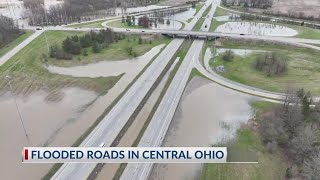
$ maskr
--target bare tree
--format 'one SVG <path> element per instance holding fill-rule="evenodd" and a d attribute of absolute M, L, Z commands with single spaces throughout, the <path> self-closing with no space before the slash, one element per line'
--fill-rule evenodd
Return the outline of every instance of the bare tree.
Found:
<path fill-rule="evenodd" d="M 319 179 L 320 175 L 320 152 L 317 152 L 319 153 L 312 156 L 312 157 L 304 162 L 303 167 L 302 173 L 302 177 L 307 180 L 315 180 Z"/>

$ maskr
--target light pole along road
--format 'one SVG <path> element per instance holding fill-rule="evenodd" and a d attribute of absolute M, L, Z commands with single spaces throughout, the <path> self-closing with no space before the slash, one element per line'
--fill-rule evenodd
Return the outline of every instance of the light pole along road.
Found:
<path fill-rule="evenodd" d="M 111 110 L 103 120 L 99 124 L 89 135 L 81 144 L 80 147 L 98 147 L 100 144 L 104 143 L 106 147 L 110 146 L 129 119 L 140 103 L 149 91 L 160 75 L 166 66 L 178 50 L 184 40 L 182 39 L 173 39 L 154 61 L 137 80 L 129 89 L 119 101 Z M 90 174 L 97 164 L 95 163 L 85 163 L 79 164 L 65 163 L 55 174 L 51 179 L 86 179 Z M 211 4 L 212 0 L 208 0 L 203 8 L 198 12 L 190 23 L 186 25 L 185 30 L 191 30 L 202 16 L 207 6 Z"/>
<path fill-rule="evenodd" d="M 192 44 L 181 65 L 167 91 L 157 109 L 150 123 L 142 137 L 137 147 L 156 147 L 161 146 L 175 112 L 188 81 L 191 72 L 194 66 L 194 60 L 199 59 L 202 51 L 203 46 L 205 42 L 204 40 L 195 40 Z M 121 176 L 121 180 L 145 180 L 149 178 L 153 165 L 153 163 L 129 163 Z M 213 2 L 211 1 L 212 5 L 211 9 L 202 26 L 201 31 L 208 31 L 210 27 L 213 16 L 215 12 L 216 8 L 220 3 L 220 0 L 216 0 Z"/>

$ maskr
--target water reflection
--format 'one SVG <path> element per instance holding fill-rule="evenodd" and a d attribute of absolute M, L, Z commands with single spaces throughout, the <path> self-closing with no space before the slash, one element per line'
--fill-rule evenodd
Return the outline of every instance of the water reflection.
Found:
<path fill-rule="evenodd" d="M 219 142 L 233 138 L 240 125 L 248 120 L 252 114 L 249 102 L 253 97 L 228 89 L 204 79 L 198 77 L 191 80 L 182 98 L 182 100 L 175 115 L 164 142 L 163 146 L 209 146 Z M 152 174 L 152 179 L 198 179 L 198 176 L 201 170 L 201 164 L 156 164 Z"/>

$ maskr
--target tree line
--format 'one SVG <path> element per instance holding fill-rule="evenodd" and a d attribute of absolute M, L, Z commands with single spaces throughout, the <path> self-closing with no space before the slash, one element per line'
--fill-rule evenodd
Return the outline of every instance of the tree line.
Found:
<path fill-rule="evenodd" d="M 91 49 L 93 53 L 97 53 L 101 52 L 102 49 L 106 48 L 112 44 L 112 43 L 125 38 L 123 34 L 119 34 L 114 32 L 110 29 L 106 29 L 105 31 L 104 29 L 97 32 L 96 31 L 92 31 L 81 36 L 76 35 L 74 36 L 69 37 L 69 36 L 64 40 L 63 41 L 61 45 L 55 44 L 49 47 L 49 56 L 52 58 L 67 60 L 72 60 L 73 55 L 78 55 L 82 54 L 85 56 L 89 55 L 88 54 L 88 49 L 92 48 Z"/>
<path fill-rule="evenodd" d="M 275 107 L 269 111 L 263 113 L 259 118 L 260 125 L 259 129 L 263 141 L 266 145 L 269 152 L 272 153 L 278 150 L 282 150 L 292 165 L 287 168 L 286 174 L 287 178 L 292 178 L 303 177 L 303 179 L 318 179 L 320 176 L 320 139 L 319 135 L 320 121 L 320 102 L 314 102 L 310 92 L 306 92 L 304 89 L 296 91 L 289 90 L 284 103 Z"/>
<path fill-rule="evenodd" d="M 230 6 L 228 5 L 234 6 L 238 6 L 243 5 L 245 7 L 262 8 L 263 9 L 269 8 L 273 6 L 273 0 L 222 0 L 222 4 L 225 6 Z"/>
<path fill-rule="evenodd" d="M 13 19 L 10 18 L 2 15 L 0 15 L 0 48 L 4 47 L 7 44 L 11 42 L 17 38 L 17 37 L 23 33 L 25 32 L 23 31 L 21 31 L 18 26 L 17 27 L 13 20 Z"/>
<path fill-rule="evenodd" d="M 288 66 L 288 57 L 276 52 L 266 52 L 258 55 L 254 64 L 254 68 L 259 71 L 264 72 L 268 75 L 267 76 L 281 75 L 287 72 Z"/>
<path fill-rule="evenodd" d="M 110 9 L 112 9 L 112 15 L 114 15 L 116 7 L 121 7 L 125 6 L 124 9 L 129 5 L 147 5 L 153 3 L 158 2 L 158 0 L 145 1 L 137 0 L 126 1 L 106 0 L 66 0 L 61 4 L 52 6 L 47 10 L 45 9 L 44 4 L 44 0 L 24 0 L 24 7 L 28 10 L 25 12 L 25 16 L 28 17 L 30 25 L 58 25 L 67 24 L 73 22 L 79 22 L 85 20 L 90 20 L 94 18 L 100 17 L 104 17 L 108 15 Z"/>

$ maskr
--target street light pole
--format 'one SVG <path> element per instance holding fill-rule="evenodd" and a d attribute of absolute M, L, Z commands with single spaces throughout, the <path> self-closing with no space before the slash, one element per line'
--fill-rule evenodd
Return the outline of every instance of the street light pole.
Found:
<path fill-rule="evenodd" d="M 26 129 L 24 123 L 21 113 L 21 112 L 18 105 L 15 94 L 14 94 L 12 86 L 11 81 L 12 78 L 10 76 L 6 76 L 5 79 L 6 81 L 7 79 L 10 89 L 12 96 L 13 94 L 15 104 L 19 117 L 21 123 L 26 137 L 29 143 L 30 143 L 30 140 Z"/>

